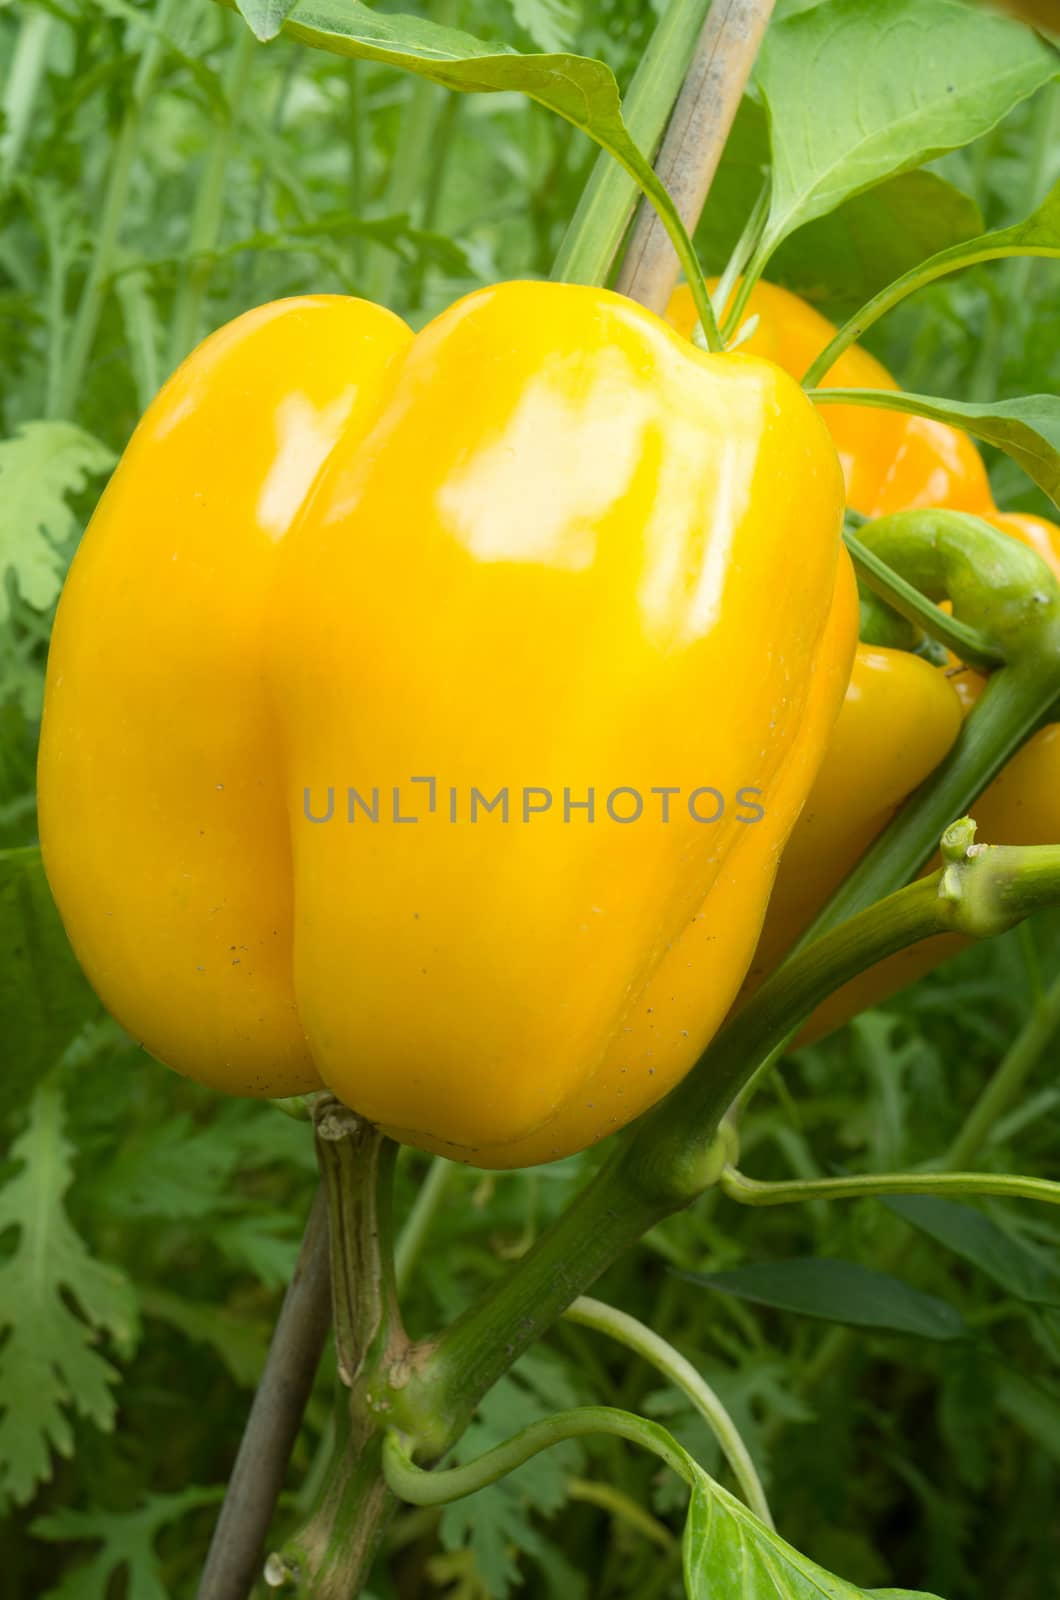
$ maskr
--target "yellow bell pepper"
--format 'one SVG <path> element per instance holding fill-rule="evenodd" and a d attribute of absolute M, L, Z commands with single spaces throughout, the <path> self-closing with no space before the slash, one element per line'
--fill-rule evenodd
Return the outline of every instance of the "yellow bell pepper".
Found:
<path fill-rule="evenodd" d="M 825 406 L 821 413 L 834 441 L 843 468 L 849 505 L 864 515 L 875 517 L 902 509 L 940 507 L 982 515 L 994 508 L 987 475 L 977 448 L 965 434 L 937 421 L 900 413 L 853 406 Z M 742 326 L 757 318 L 752 333 L 738 348 L 773 360 L 799 381 L 836 332 L 835 326 L 798 296 L 772 283 L 758 281 L 748 299 Z M 822 380 L 821 387 L 895 389 L 899 386 L 879 360 L 855 345 L 843 353 Z M 698 319 L 689 289 L 680 284 L 670 303 L 666 317 L 678 330 L 690 338 Z"/>
<path fill-rule="evenodd" d="M 844 488 L 834 448 L 813 407 L 780 368 L 749 354 L 703 355 L 654 316 L 606 290 L 513 282 L 470 295 L 415 335 L 385 309 L 338 296 L 287 300 L 248 313 L 206 341 L 166 385 L 141 422 L 88 529 L 62 594 L 49 664 L 40 764 L 41 838 L 49 880 L 76 952 L 107 1007 L 149 1051 L 179 1071 L 233 1094 L 286 1095 L 323 1085 L 397 1138 L 484 1166 L 508 1167 L 563 1156 L 616 1129 L 658 1099 L 685 1073 L 730 1007 L 751 957 L 780 851 L 812 782 L 847 682 L 856 628 L 855 585 L 839 540 Z"/>

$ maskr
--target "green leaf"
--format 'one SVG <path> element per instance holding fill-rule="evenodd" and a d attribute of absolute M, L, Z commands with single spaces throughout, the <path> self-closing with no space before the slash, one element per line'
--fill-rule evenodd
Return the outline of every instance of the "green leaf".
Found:
<path fill-rule="evenodd" d="M 754 1264 L 716 1273 L 678 1272 L 678 1276 L 734 1297 L 769 1307 L 846 1325 L 940 1341 L 962 1339 L 968 1331 L 958 1311 L 942 1299 L 915 1289 L 898 1278 L 850 1262 L 826 1257 L 806 1257 L 761 1264 Z"/>
<path fill-rule="evenodd" d="M 223 1489 L 193 1487 L 171 1495 L 150 1496 L 139 1509 L 129 1512 L 63 1509 L 35 1519 L 31 1531 L 36 1538 L 55 1543 L 101 1542 L 101 1549 L 83 1564 L 74 1568 L 59 1585 L 40 1596 L 40 1600 L 107 1600 L 114 1592 L 113 1579 L 125 1574 L 123 1592 L 138 1600 L 170 1600 L 171 1591 L 154 1546 L 160 1534 L 194 1510 L 219 1502 Z"/>
<path fill-rule="evenodd" d="M 937 1597 L 906 1590 L 863 1590 L 829 1572 L 805 1556 L 757 1519 L 741 1502 L 701 1471 L 697 1471 L 692 1489 L 682 1543 L 684 1581 L 687 1600 L 783 1600 L 865 1600 L 871 1596 L 879 1600 L 937 1600 Z"/>
<path fill-rule="evenodd" d="M 757 81 L 768 107 L 773 158 L 773 190 L 764 243 L 768 253 L 795 228 L 881 181 L 970 142 L 997 124 L 1009 110 L 1057 74 L 1057 56 L 1034 33 L 1010 19 L 954 0 L 833 0 L 778 22 L 767 34 L 757 69 Z"/>
<path fill-rule="evenodd" d="M 1060 506 L 1060 397 L 1053 395 L 1034 395 L 1012 400 L 970 403 L 893 391 L 834 389 L 809 389 L 808 394 L 818 404 L 838 403 L 863 405 L 916 414 L 953 425 L 998 448 L 1018 463 L 1032 480 Z"/>
<path fill-rule="evenodd" d="M 157 1287 L 137 1283 L 137 1290 L 144 1319 L 156 1318 L 174 1328 L 194 1343 L 201 1343 L 213 1349 L 237 1384 L 246 1389 L 254 1388 L 261 1376 L 267 1352 L 268 1337 L 265 1327 L 249 1320 L 245 1313 L 234 1314 L 214 1303 L 202 1303 Z"/>
<path fill-rule="evenodd" d="M 346 0 L 300 0 L 283 25 L 283 32 L 313 47 L 349 57 L 380 62 L 408 71 L 460 92 L 518 92 L 552 110 L 607 149 L 636 180 L 664 220 L 687 270 L 695 270 L 691 248 L 671 197 L 631 137 L 623 119 L 620 95 L 613 71 L 602 61 L 568 53 L 522 54 L 417 16 L 375 13 L 362 4 L 349 5 Z"/>
<path fill-rule="evenodd" d="M 235 0 L 239 11 L 255 36 L 259 41 L 266 42 L 279 34 L 287 18 L 295 8 L 296 0 Z"/>
<path fill-rule="evenodd" d="M 883 1202 L 907 1222 L 983 1272 L 1010 1294 L 1030 1303 L 1060 1308 L 1060 1275 L 991 1218 L 971 1207 L 935 1196 L 891 1196 Z"/>
<path fill-rule="evenodd" d="M 0 850 L 0 1013 L 4 1018 L 4 1069 L 0 1076 L 0 1116 L 25 1099 L 38 1079 L 52 1067 L 86 1021 L 100 1014 L 100 1005 L 76 962 L 46 881 L 38 847 Z"/>
<path fill-rule="evenodd" d="M 856 309 L 891 282 L 914 268 L 927 257 L 963 243 L 981 231 L 982 217 L 974 200 L 933 172 L 913 170 L 880 183 L 870 191 L 851 198 L 833 212 L 796 230 L 779 248 L 771 264 L 769 276 L 837 316 Z"/>
<path fill-rule="evenodd" d="M 95 437 L 70 423 L 57 421 L 25 422 L 14 437 L 0 442 L 0 622 L 10 614 L 2 579 L 13 569 L 22 596 L 38 610 L 46 610 L 58 596 L 62 578 L 60 552 L 74 534 L 76 523 L 67 499 L 84 488 L 88 480 L 110 470 L 115 460 L 113 452 Z"/>
<path fill-rule="evenodd" d="M 924 252 L 926 258 L 910 262 L 907 268 L 883 278 L 879 288 L 860 294 L 863 304 L 811 366 L 806 379 L 811 383 L 828 368 L 837 353 L 858 339 L 888 311 L 906 297 L 939 278 L 974 265 L 1013 256 L 1060 257 L 1060 179 L 1041 204 L 1029 217 L 1010 227 L 983 234 L 979 232 L 934 253 Z M 852 204 L 868 206 L 889 186 L 883 185 Z M 898 183 L 929 174 L 911 174 Z"/>
<path fill-rule="evenodd" d="M 105 1432 L 113 1427 L 116 1407 L 112 1387 L 119 1374 L 98 1351 L 101 1333 L 109 1335 L 120 1352 L 129 1354 L 138 1335 L 135 1295 L 122 1272 L 93 1258 L 68 1220 L 63 1201 L 73 1179 L 72 1146 L 65 1136 L 63 1102 L 56 1083 L 49 1079 L 36 1091 L 28 1126 L 11 1150 L 19 1169 L 0 1194 L 0 1235 L 15 1230 L 14 1250 L 0 1267 L 0 1489 L 17 1503 L 28 1501 L 38 1484 L 51 1479 L 51 1451 L 68 1457 L 73 1451 L 72 1412 L 88 1419 Z"/>

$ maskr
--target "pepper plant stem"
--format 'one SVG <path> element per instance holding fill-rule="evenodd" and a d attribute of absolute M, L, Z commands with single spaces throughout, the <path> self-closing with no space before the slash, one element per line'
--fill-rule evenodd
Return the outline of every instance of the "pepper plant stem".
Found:
<path fill-rule="evenodd" d="M 799 952 L 763 985 L 753 1006 L 738 1014 L 715 1039 L 693 1069 L 669 1097 L 624 1135 L 594 1179 L 516 1267 L 433 1343 L 392 1398 L 395 1420 L 429 1458 L 437 1459 L 461 1433 L 481 1397 L 614 1258 L 663 1217 L 682 1208 L 718 1178 L 729 1162 L 726 1141 L 716 1137 L 726 1110 L 778 1044 L 835 988 L 899 949 L 939 931 L 961 931 L 978 937 L 1003 930 L 1040 906 L 1060 900 L 1060 847 L 1012 848 L 970 846 L 974 828 L 964 822 L 948 831 L 942 869 L 889 897 Z"/>
<path fill-rule="evenodd" d="M 373 1390 L 374 1374 L 390 1371 L 403 1362 L 408 1346 L 397 1305 L 393 1268 L 391 1198 L 395 1145 L 329 1095 L 321 1095 L 313 1105 L 319 1163 L 328 1204 L 333 1316 L 340 1388 L 335 1409 L 336 1435 L 332 1461 L 315 1504 L 303 1526 L 269 1557 L 265 1574 L 270 1585 L 284 1585 L 302 1600 L 351 1600 L 365 1581 L 395 1503 L 381 1476 L 381 1431 Z"/>
<path fill-rule="evenodd" d="M 946 1154 L 943 1168 L 948 1172 L 956 1171 L 975 1158 L 987 1141 L 992 1129 L 1014 1100 L 1060 1030 L 1060 975 L 1042 997 L 973 1106 Z"/>
<path fill-rule="evenodd" d="M 713 0 L 693 59 L 656 162 L 656 170 L 675 201 L 679 214 L 690 232 L 696 227 L 773 8 L 774 0 Z M 655 211 L 642 202 L 615 287 L 662 315 L 678 278 L 679 264 L 672 245 Z"/>

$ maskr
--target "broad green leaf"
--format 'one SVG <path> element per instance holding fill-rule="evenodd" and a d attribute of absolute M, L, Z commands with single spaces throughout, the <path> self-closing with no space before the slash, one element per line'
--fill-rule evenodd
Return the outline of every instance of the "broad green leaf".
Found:
<path fill-rule="evenodd" d="M 883 1203 L 907 1222 L 983 1272 L 1009 1293 L 1027 1302 L 1060 1308 L 1060 1275 L 985 1214 L 966 1205 L 929 1195 L 890 1196 Z"/>
<path fill-rule="evenodd" d="M 855 309 L 922 261 L 982 232 L 982 217 L 974 201 L 934 172 L 914 171 L 883 180 L 870 191 L 851 198 L 834 211 L 799 228 L 779 246 L 770 263 L 767 277 L 839 316 Z M 721 273 L 743 229 L 754 197 L 769 167 L 769 135 L 764 107 L 747 95 L 741 104 L 695 238 L 707 272 Z"/>
<path fill-rule="evenodd" d="M 704 1287 L 764 1306 L 867 1329 L 905 1334 L 943 1342 L 965 1337 L 968 1331 L 958 1311 L 944 1300 L 918 1290 L 899 1279 L 847 1261 L 823 1257 L 807 1257 L 750 1265 L 715 1273 L 681 1272 L 677 1275 Z"/>
<path fill-rule="evenodd" d="M 123 1272 L 92 1257 L 68 1219 L 63 1200 L 73 1178 L 73 1148 L 65 1135 L 63 1102 L 53 1078 L 40 1086 L 33 1100 L 29 1124 L 10 1152 L 18 1170 L 0 1193 L 0 1236 L 14 1231 L 13 1250 L 0 1267 L 0 1490 L 19 1504 L 27 1502 L 38 1485 L 52 1478 L 52 1452 L 70 1457 L 74 1443 L 72 1416 L 75 1412 L 106 1432 L 113 1428 L 116 1406 L 112 1390 L 119 1374 L 99 1350 L 101 1335 L 108 1335 L 120 1352 L 130 1353 L 138 1333 L 135 1296 Z"/>
<path fill-rule="evenodd" d="M 1060 257 L 1060 184 L 1058 180 L 1039 207 L 1024 220 L 1007 228 L 983 234 L 973 229 L 973 235 L 910 264 L 908 269 L 891 275 L 877 291 L 861 295 L 866 304 L 843 327 L 835 340 L 814 364 L 808 375 L 809 382 L 831 365 L 833 347 L 846 348 L 904 298 L 939 278 L 974 265 L 1013 256 Z M 868 207 L 888 186 L 882 185 L 854 203 Z M 894 182 L 906 182 L 929 174 L 911 174 Z M 790 244 L 803 237 L 801 231 Z M 790 246 L 786 244 L 781 251 L 782 256 Z"/>
<path fill-rule="evenodd" d="M 1013 400 L 971 403 L 891 391 L 840 389 L 809 389 L 810 397 L 818 404 L 840 403 L 872 406 L 920 415 L 958 427 L 1009 455 L 1054 502 L 1060 505 L 1060 397 L 1053 395 L 1032 395 Z"/>
<path fill-rule="evenodd" d="M 264 42 L 274 38 L 281 30 L 286 19 L 295 8 L 296 0 L 235 0 L 239 11 L 258 40 Z"/>
<path fill-rule="evenodd" d="M 770 265 L 769 276 L 837 316 L 854 309 L 929 256 L 976 236 L 983 224 L 979 209 L 971 198 L 933 172 L 914 170 L 884 181 L 796 231 L 782 243 Z"/>
<path fill-rule="evenodd" d="M 90 434 L 66 421 L 32 421 L 23 424 L 15 436 L 0 442 L 0 623 L 10 613 L 3 580 L 8 570 L 14 570 L 21 595 L 38 610 L 46 610 L 58 595 L 62 579 L 61 551 L 75 531 L 75 518 L 68 504 L 69 497 L 83 489 L 89 480 L 110 470 L 115 460 L 111 450 Z"/>
<path fill-rule="evenodd" d="M 123 1592 L 135 1600 L 171 1600 L 164 1571 L 154 1546 L 160 1534 L 193 1511 L 220 1501 L 223 1489 L 194 1487 L 169 1495 L 151 1496 L 135 1511 L 86 1510 L 62 1509 L 35 1519 L 31 1531 L 36 1538 L 53 1543 L 100 1543 L 101 1548 L 84 1563 L 73 1568 L 58 1585 L 40 1596 L 38 1600 L 107 1600 L 115 1593 L 114 1580 L 124 1574 Z"/>
<path fill-rule="evenodd" d="M 1008 1370 L 1000 1372 L 998 1380 L 998 1408 L 1020 1426 L 1056 1463 L 1060 1464 L 1060 1406 L 1054 1394 L 1042 1385 L 1015 1371 Z"/>
<path fill-rule="evenodd" d="M 972 141 L 996 125 L 1010 109 L 1057 74 L 1056 54 L 1032 32 L 1006 17 L 968 7 L 962 0 L 833 0 L 778 22 L 767 34 L 755 76 L 768 108 L 773 159 L 773 191 L 764 244 L 768 252 L 797 227 L 877 183 Z"/>
<path fill-rule="evenodd" d="M 4 1018 L 4 1068 L 0 1076 L 0 1116 L 27 1096 L 38 1079 L 54 1065 L 86 1021 L 98 1015 L 101 1009 L 72 952 L 45 878 L 39 848 L 29 847 L 0 851 L 0 1013 Z"/>
<path fill-rule="evenodd" d="M 864 1590 L 838 1577 L 810 1560 L 754 1516 L 746 1506 L 700 1470 L 693 1483 L 682 1543 L 684 1583 L 688 1600 L 789 1600 L 905 1600 L 937 1600 L 937 1597 L 906 1590 Z"/>

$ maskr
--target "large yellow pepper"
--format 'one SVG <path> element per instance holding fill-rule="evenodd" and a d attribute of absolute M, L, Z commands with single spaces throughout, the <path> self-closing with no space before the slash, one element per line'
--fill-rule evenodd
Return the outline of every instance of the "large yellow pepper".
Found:
<path fill-rule="evenodd" d="M 750 354 L 703 355 L 652 315 L 606 290 L 516 282 L 470 295 L 415 336 L 386 310 L 339 296 L 287 300 L 249 313 L 204 342 L 165 387 L 140 424 L 86 534 L 62 595 L 49 664 L 40 765 L 41 836 L 47 872 L 74 947 L 106 1005 L 146 1048 L 179 1071 L 234 1094 L 285 1095 L 323 1085 L 398 1138 L 488 1167 L 560 1157 L 605 1135 L 655 1102 L 685 1073 L 732 1003 L 752 954 L 780 851 L 816 772 L 846 684 L 856 631 L 855 585 L 839 540 L 843 486 L 834 448 L 814 409 L 783 370 Z"/>
<path fill-rule="evenodd" d="M 986 471 L 977 449 L 965 433 L 935 421 L 901 413 L 854 406 L 825 406 L 821 413 L 836 445 L 846 480 L 848 504 L 861 513 L 873 517 L 904 509 L 938 506 L 982 515 L 994 508 Z M 798 296 L 776 285 L 759 280 L 749 296 L 742 325 L 757 317 L 752 333 L 738 348 L 770 358 L 799 380 L 835 334 L 835 326 Z M 821 387 L 895 389 L 899 386 L 879 360 L 855 345 L 843 353 L 821 381 Z M 668 321 L 689 338 L 698 319 L 689 289 L 683 284 L 675 292 L 667 312 Z"/>

